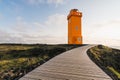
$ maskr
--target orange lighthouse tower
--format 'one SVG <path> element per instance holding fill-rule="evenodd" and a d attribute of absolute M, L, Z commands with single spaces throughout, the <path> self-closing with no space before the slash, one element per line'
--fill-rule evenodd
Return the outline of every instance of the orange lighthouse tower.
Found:
<path fill-rule="evenodd" d="M 68 23 L 68 44 L 82 44 L 82 33 L 81 30 L 82 32 L 81 27 L 81 21 L 82 13 L 77 10 L 79 9 L 72 9 L 67 17 Z"/>

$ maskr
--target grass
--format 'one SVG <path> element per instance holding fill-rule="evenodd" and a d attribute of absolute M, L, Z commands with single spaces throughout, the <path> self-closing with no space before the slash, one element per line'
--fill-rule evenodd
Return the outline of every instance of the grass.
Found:
<path fill-rule="evenodd" d="M 52 58 L 61 53 L 74 48 L 77 47 L 81 46 L 79 45 L 54 45 L 38 44 L 33 45 L 32 43 L 32 45 L 30 44 L 31 45 L 25 44 L 0 44 L 0 80 L 17 80 L 24 75 L 38 66 L 39 66 L 47 61 Z"/>
<path fill-rule="evenodd" d="M 4 51 L 17 50 L 25 50 L 33 48 L 35 46 L 29 46 L 17 45 L 11 46 L 13 45 L 1 45 L 0 47 L 0 51 Z"/>
<path fill-rule="evenodd" d="M 120 57 L 120 50 L 114 49 L 106 46 L 100 45 L 93 47 L 88 50 L 87 52 L 88 56 L 92 59 L 90 60 L 94 60 L 92 61 L 94 62 L 102 69 L 110 76 L 111 76 L 113 80 L 120 80 L 120 59 L 119 61 Z"/>
<path fill-rule="evenodd" d="M 120 79 L 120 73 L 112 67 L 108 67 L 110 66 L 106 67 L 111 71 L 116 75 L 117 75 L 118 79 Z"/>
<path fill-rule="evenodd" d="M 20 58 L 7 60 L 1 60 L 0 63 L 0 67 L 1 65 L 0 70 L 2 72 L 9 70 L 14 67 L 15 68 L 19 68 L 20 66 L 23 67 L 32 65 L 37 63 L 41 61 L 42 60 L 44 60 L 42 58 L 38 57 L 33 57 L 29 58 Z M 24 64 L 24 65 L 23 66 L 23 64 Z"/>

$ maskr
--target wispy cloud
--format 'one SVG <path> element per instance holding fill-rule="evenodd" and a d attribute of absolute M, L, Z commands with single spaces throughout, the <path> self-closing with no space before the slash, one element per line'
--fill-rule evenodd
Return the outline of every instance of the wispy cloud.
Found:
<path fill-rule="evenodd" d="M 45 2 L 45 0 L 25 0 L 30 4 L 39 4 Z"/>
<path fill-rule="evenodd" d="M 47 3 L 51 4 L 52 3 L 57 4 L 61 4 L 65 1 L 63 0 L 47 0 Z"/>
<path fill-rule="evenodd" d="M 49 16 L 47 20 L 42 23 L 38 21 L 30 23 L 29 23 L 26 21 L 25 21 L 23 17 L 19 16 L 16 18 L 16 22 L 11 28 L 11 34 L 14 38 L 13 40 L 12 38 L 13 42 L 15 38 L 15 41 L 17 41 L 19 37 L 21 39 L 20 42 L 25 43 L 51 43 L 49 44 L 56 43 L 66 43 L 67 41 L 67 27 L 66 16 L 62 14 L 55 14 L 50 16 Z M 9 38 L 11 38 L 10 36 Z"/>
<path fill-rule="evenodd" d="M 16 18 L 16 22 L 15 23 L 11 28 L 11 32 L 9 33 L 8 33 L 4 31 L 0 31 L 0 34 L 4 34 L 5 35 L 0 35 L 1 40 L 0 41 L 1 42 L 10 42 L 27 43 L 54 43 L 52 44 L 59 43 L 67 43 L 67 24 L 66 15 L 60 14 L 56 14 L 49 16 L 46 21 L 42 22 L 37 21 L 35 22 L 28 23 L 23 17 L 19 16 Z M 120 32 L 119 33 L 120 28 L 120 24 L 118 19 L 117 21 L 110 21 L 101 23 L 97 23 L 102 26 L 96 26 L 97 24 L 90 27 L 86 29 L 90 30 L 88 31 L 84 31 L 83 37 L 84 43 L 93 44 L 98 44 L 113 45 L 119 45 L 120 41 L 120 36 L 119 38 Z M 83 28 L 85 27 L 84 25 Z"/>
<path fill-rule="evenodd" d="M 26 0 L 27 2 L 27 3 L 31 4 L 35 5 L 33 4 L 38 5 L 43 3 L 50 4 L 55 4 L 57 6 L 60 4 L 62 4 L 66 1 L 62 0 Z"/>
<path fill-rule="evenodd" d="M 3 34 L 1 35 L 0 36 L 0 42 L 3 43 L 23 43 L 24 41 L 21 37 L 17 36 L 12 36 L 14 35 L 3 30 L 0 30 L 0 34 Z"/>
<path fill-rule="evenodd" d="M 120 41 L 120 30 L 119 32 L 120 28 L 120 20 L 111 20 L 113 21 L 109 21 L 101 23 L 100 23 L 93 25 L 86 29 L 89 29 L 85 31 L 84 36 L 84 42 L 87 43 L 92 43 L 96 44 L 94 43 L 98 44 L 97 43 L 109 45 L 119 45 Z"/>

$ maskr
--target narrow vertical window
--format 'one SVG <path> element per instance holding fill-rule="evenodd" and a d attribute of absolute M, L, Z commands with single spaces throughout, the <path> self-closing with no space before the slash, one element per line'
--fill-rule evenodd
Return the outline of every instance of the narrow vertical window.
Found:
<path fill-rule="evenodd" d="M 81 40 L 81 38 L 78 38 L 78 42 L 82 41 Z"/>
<path fill-rule="evenodd" d="M 78 26 L 77 27 L 76 25 L 75 30 L 78 30 Z"/>

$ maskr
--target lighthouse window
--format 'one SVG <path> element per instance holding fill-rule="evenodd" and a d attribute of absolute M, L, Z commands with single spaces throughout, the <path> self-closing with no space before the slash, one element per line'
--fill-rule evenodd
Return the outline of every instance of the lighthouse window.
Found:
<path fill-rule="evenodd" d="M 78 30 L 78 26 L 76 26 L 75 29 Z"/>

